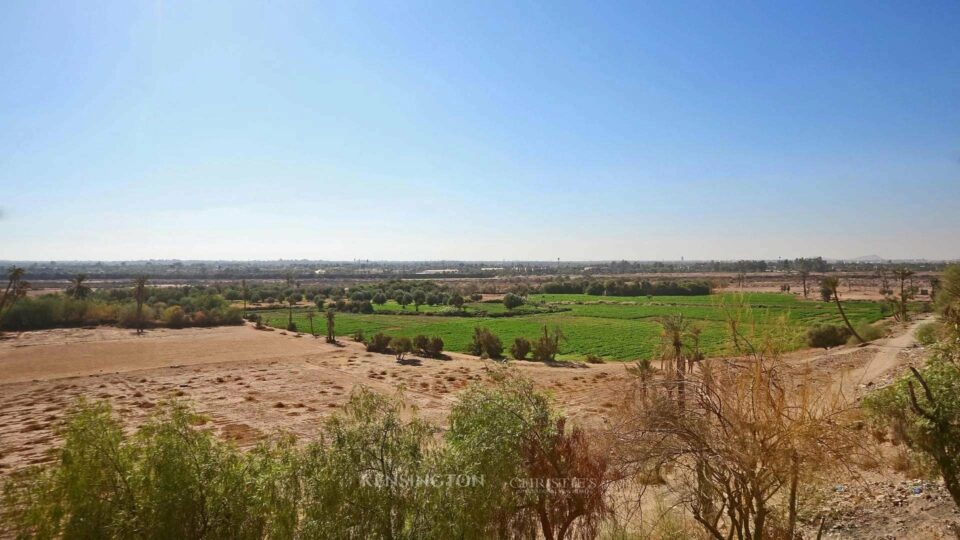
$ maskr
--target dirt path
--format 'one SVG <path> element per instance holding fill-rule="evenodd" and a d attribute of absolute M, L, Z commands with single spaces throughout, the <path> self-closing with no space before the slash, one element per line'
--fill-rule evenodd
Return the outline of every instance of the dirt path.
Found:
<path fill-rule="evenodd" d="M 900 357 L 901 353 L 916 346 L 915 331 L 920 325 L 930 321 L 930 316 L 915 319 L 906 326 L 899 327 L 899 332 L 893 336 L 862 347 L 863 351 L 869 351 L 870 356 L 863 364 L 851 369 L 838 370 L 835 375 L 834 391 L 843 391 L 844 396 L 856 397 L 864 389 L 877 383 L 889 372 L 900 366 L 901 362 Z"/>

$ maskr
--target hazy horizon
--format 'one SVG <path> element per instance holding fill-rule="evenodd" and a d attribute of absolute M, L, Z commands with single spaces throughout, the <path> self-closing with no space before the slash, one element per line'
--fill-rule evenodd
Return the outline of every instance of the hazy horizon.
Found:
<path fill-rule="evenodd" d="M 923 5 L 825 2 L 722 5 L 686 3 L 634 4 L 396 4 L 384 2 L 300 4 L 280 8 L 245 2 L 213 1 L 190 5 L 112 1 L 92 4 L 12 2 L 0 23 L 0 150 L 0 258 L 11 260 L 464 260 L 772 260 L 814 255 L 846 260 L 876 254 L 885 259 L 960 259 L 960 3 L 930 2 Z"/>

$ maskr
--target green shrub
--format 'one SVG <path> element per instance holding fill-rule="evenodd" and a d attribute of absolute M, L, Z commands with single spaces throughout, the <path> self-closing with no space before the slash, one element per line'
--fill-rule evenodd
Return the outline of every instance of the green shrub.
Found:
<path fill-rule="evenodd" d="M 532 346 L 529 340 L 523 337 L 516 337 L 510 348 L 510 352 L 513 358 L 520 360 L 525 359 L 531 350 Z"/>
<path fill-rule="evenodd" d="M 857 333 L 862 337 L 865 342 L 868 342 L 883 338 L 885 335 L 883 329 L 877 326 L 869 324 L 861 324 L 856 327 Z M 855 338 L 857 337 L 851 335 L 847 339 L 847 343 L 852 344 L 856 344 L 861 343 Z"/>
<path fill-rule="evenodd" d="M 915 332 L 915 337 L 920 345 L 929 346 L 937 342 L 942 331 L 942 324 L 934 322 L 929 322 L 920 325 Z"/>
<path fill-rule="evenodd" d="M 602 357 L 596 355 L 592 353 L 588 353 L 585 359 L 587 363 L 594 364 L 601 364 L 605 363 Z"/>
<path fill-rule="evenodd" d="M 435 337 L 430 338 L 429 345 L 426 350 L 429 356 L 436 358 L 440 358 L 443 354 L 444 346 L 444 342 L 442 338 L 438 336 L 433 336 Z"/>
<path fill-rule="evenodd" d="M 559 352 L 559 345 L 561 341 L 566 339 L 559 328 L 555 328 L 552 334 L 546 326 L 543 326 L 543 333 L 533 345 L 532 353 L 534 361 L 545 362 L 550 362 L 554 361 L 556 356 Z"/>
<path fill-rule="evenodd" d="M 806 336 L 807 343 L 810 347 L 827 349 L 845 344 L 850 336 L 849 330 L 847 328 L 835 325 L 825 324 L 818 324 L 810 327 L 807 331 Z"/>
<path fill-rule="evenodd" d="M 368 352 L 383 353 L 388 352 L 391 339 L 389 336 L 378 332 L 370 340 L 365 347 Z"/>
<path fill-rule="evenodd" d="M 427 354 L 430 344 L 430 340 L 426 335 L 421 334 L 414 337 L 412 341 L 412 346 L 414 350 L 422 354 Z"/>
<path fill-rule="evenodd" d="M 365 341 L 364 333 L 362 329 L 359 328 L 354 332 L 352 337 L 353 341 L 360 343 L 364 343 Z"/>
<path fill-rule="evenodd" d="M 475 327 L 472 341 L 469 350 L 470 354 L 483 357 L 498 359 L 502 357 L 503 347 L 502 343 L 499 338 L 488 329 L 481 327 Z"/>
<path fill-rule="evenodd" d="M 161 321 L 163 325 L 169 328 L 182 328 L 187 323 L 187 317 L 183 310 L 180 306 L 170 306 L 164 310 L 161 317 Z"/>
<path fill-rule="evenodd" d="M 390 348 L 395 355 L 397 360 L 400 361 L 404 359 L 405 355 L 413 350 L 413 344 L 409 337 L 399 336 L 401 337 L 395 337 L 390 340 Z"/>
<path fill-rule="evenodd" d="M 298 332 L 297 326 L 296 322 L 295 322 L 290 321 L 286 327 L 286 330 L 290 332 Z"/>

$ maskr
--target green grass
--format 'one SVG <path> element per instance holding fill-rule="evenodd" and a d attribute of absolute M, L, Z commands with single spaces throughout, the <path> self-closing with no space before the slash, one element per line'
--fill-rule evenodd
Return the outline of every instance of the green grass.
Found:
<path fill-rule="evenodd" d="M 447 351 L 466 352 L 475 326 L 487 327 L 499 336 L 507 348 L 516 336 L 536 337 L 544 326 L 561 328 L 568 339 L 562 346 L 561 359 L 580 359 L 591 353 L 612 360 L 628 360 L 653 356 L 658 348 L 660 328 L 656 318 L 680 313 L 694 321 L 702 330 L 701 345 L 709 357 L 728 353 L 726 315 L 741 300 L 749 309 L 744 325 L 754 322 L 761 327 L 781 318 L 796 337 L 792 347 L 802 347 L 802 333 L 814 323 L 843 324 L 834 304 L 800 299 L 791 295 L 772 293 L 750 293 L 743 295 L 729 293 L 704 296 L 670 297 L 607 297 L 583 295 L 532 295 L 529 302 L 566 307 L 569 311 L 497 318 L 427 315 L 415 316 L 390 314 L 401 309 L 393 302 L 377 307 L 377 313 L 369 315 L 342 313 L 337 314 L 337 334 L 346 337 L 361 328 L 367 337 L 377 332 L 410 337 L 420 334 L 443 337 Z M 853 324 L 872 323 L 882 318 L 879 302 L 844 301 L 846 313 Z M 266 324 L 280 328 L 286 327 L 287 311 L 262 312 Z M 470 304 L 468 309 L 503 310 L 502 304 Z M 294 318 L 302 332 L 308 330 L 308 324 L 302 313 L 295 313 Z M 444 306 L 421 306 L 421 311 L 427 313 L 445 310 Z M 316 331 L 322 333 L 323 321 L 318 318 L 314 323 Z"/>

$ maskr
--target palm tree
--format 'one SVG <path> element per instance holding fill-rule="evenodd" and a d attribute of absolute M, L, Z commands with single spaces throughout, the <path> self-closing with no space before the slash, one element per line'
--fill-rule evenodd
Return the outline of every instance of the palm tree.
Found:
<path fill-rule="evenodd" d="M 76 299 L 85 299 L 92 291 L 90 287 L 84 284 L 87 279 L 87 275 L 84 273 L 78 273 L 75 277 L 71 279 L 70 284 L 66 291 L 67 295 Z"/>
<path fill-rule="evenodd" d="M 810 271 L 806 269 L 802 269 L 799 273 L 802 283 L 802 287 L 804 298 L 808 298 L 808 279 L 810 276 Z"/>
<path fill-rule="evenodd" d="M 900 283 L 900 295 L 899 308 L 901 321 L 907 322 L 908 318 L 907 305 L 907 301 L 910 294 L 906 286 L 906 281 L 914 275 L 914 271 L 904 268 L 893 270 L 893 273 Z"/>
<path fill-rule="evenodd" d="M 134 296 L 137 306 L 136 310 L 137 332 L 138 335 L 143 334 L 143 305 L 146 299 L 146 288 L 148 280 L 148 276 L 138 276 L 134 282 Z"/>
<path fill-rule="evenodd" d="M 851 333 L 861 343 L 865 343 L 865 341 L 856 331 L 850 322 L 845 313 L 839 298 L 839 279 L 836 277 L 825 277 L 822 282 L 823 288 L 829 290 L 838 308 L 840 314 L 844 322 Z"/>
<path fill-rule="evenodd" d="M 247 305 L 248 291 L 245 279 L 241 279 L 241 288 L 243 304 L 243 316 L 246 316 Z"/>
<path fill-rule="evenodd" d="M 336 344 L 335 325 L 335 310 L 331 308 L 327 310 L 326 315 L 326 324 L 327 328 L 326 343 Z"/>
<path fill-rule="evenodd" d="M 689 320 L 685 320 L 682 314 L 674 316 L 662 317 L 657 321 L 662 325 L 661 342 L 661 359 L 674 365 L 677 383 L 678 392 L 677 396 L 680 409 L 684 409 L 685 399 L 684 383 L 686 367 L 685 351 L 686 347 L 685 341 L 689 338 L 690 325 Z"/>

